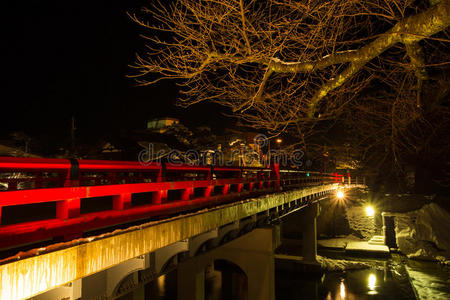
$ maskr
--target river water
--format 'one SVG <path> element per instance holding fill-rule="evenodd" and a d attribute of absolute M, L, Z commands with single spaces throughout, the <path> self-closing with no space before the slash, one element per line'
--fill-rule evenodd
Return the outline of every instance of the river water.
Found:
<path fill-rule="evenodd" d="M 327 300 L 354 299 L 385 299 L 400 300 L 404 299 L 439 300 L 450 299 L 450 271 L 448 267 L 443 267 L 433 262 L 413 261 L 395 253 L 388 259 L 346 258 L 350 260 L 370 263 L 370 268 L 357 270 L 349 270 L 345 272 L 331 272 L 316 276 L 309 274 L 289 273 L 277 271 L 275 284 L 276 300 L 306 299 L 310 300 L 321 299 Z M 177 299 L 176 284 L 176 270 L 167 275 L 161 277 L 151 284 L 152 287 L 148 290 L 149 299 Z M 206 300 L 228 300 L 221 288 L 220 279 L 209 278 L 206 282 Z M 326 256 L 343 259 L 342 254 L 329 252 Z M 244 293 L 243 297 L 232 298 L 238 300 L 247 298 Z"/>
<path fill-rule="evenodd" d="M 370 264 L 370 268 L 358 270 L 349 270 L 345 272 L 334 272 L 326 273 L 321 276 L 302 275 L 277 272 L 276 277 L 276 300 L 291 299 L 389 299 L 450 299 L 450 292 L 449 269 L 430 262 L 411 261 L 400 255 L 394 254 L 388 259 L 378 259 L 350 258 L 352 260 L 365 262 Z M 328 256 L 343 258 L 340 254 L 328 254 Z"/>

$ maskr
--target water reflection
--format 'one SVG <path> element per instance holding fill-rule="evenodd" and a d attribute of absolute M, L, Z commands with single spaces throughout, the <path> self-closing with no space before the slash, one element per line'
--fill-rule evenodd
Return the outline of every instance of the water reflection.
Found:
<path fill-rule="evenodd" d="M 322 277 L 313 278 L 310 274 L 303 275 L 297 274 L 285 274 L 282 272 L 276 273 L 276 299 L 322 299 L 332 300 L 375 299 L 415 299 L 414 291 L 412 289 L 404 267 L 404 263 L 393 260 L 371 260 L 372 267 L 367 269 L 359 270 L 349 270 L 345 272 L 333 272 L 327 273 Z"/>
<path fill-rule="evenodd" d="M 375 290 L 376 286 L 376 275 L 372 273 L 370 273 L 368 279 L 368 284 L 369 290 L 368 294 L 371 295 L 377 294 L 377 291 Z"/>
<path fill-rule="evenodd" d="M 346 295 L 345 284 L 344 286 L 344 281 L 342 280 L 340 284 L 340 295 L 341 299 L 345 299 Z"/>

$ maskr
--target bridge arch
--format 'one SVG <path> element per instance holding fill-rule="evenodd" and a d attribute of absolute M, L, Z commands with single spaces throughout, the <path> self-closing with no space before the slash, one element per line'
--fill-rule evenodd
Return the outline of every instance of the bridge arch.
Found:
<path fill-rule="evenodd" d="M 238 265 L 233 262 L 226 259 L 216 259 L 213 264 L 215 271 L 220 273 L 220 277 L 221 285 L 220 293 L 223 299 L 234 299 L 238 300 L 243 299 L 248 299 L 248 278 L 246 272 Z"/>
<path fill-rule="evenodd" d="M 218 237 L 218 230 L 216 229 L 211 231 L 210 231 L 196 236 L 189 239 L 189 252 L 191 257 L 195 256 L 196 255 L 200 252 L 204 245 L 205 245 L 210 241 Z"/>
<path fill-rule="evenodd" d="M 138 258 L 132 259 L 126 262 L 106 270 L 107 275 L 106 278 L 107 278 L 106 293 L 107 297 L 111 298 L 114 296 L 118 296 L 126 292 L 126 290 L 134 288 L 138 283 L 138 271 L 145 269 L 145 257 L 140 257 Z"/>
<path fill-rule="evenodd" d="M 136 284 L 135 279 L 137 272 L 133 272 L 133 273 L 128 274 L 118 283 L 113 292 L 111 299 L 125 299 L 129 298 L 126 296 L 130 293 L 133 293 L 133 290 Z"/>
<path fill-rule="evenodd" d="M 228 270 L 234 270 L 231 274 L 240 274 L 241 287 L 240 290 L 247 296 L 249 300 L 274 300 L 274 260 L 273 251 L 278 245 L 276 236 L 278 231 L 271 228 L 258 228 L 223 245 L 201 254 L 179 264 L 177 269 L 178 283 L 178 290 L 182 292 L 183 297 L 179 297 L 180 300 L 189 298 L 196 299 L 198 295 L 204 292 L 205 278 L 205 272 L 210 269 L 210 266 L 215 264 L 220 268 L 216 261 L 228 262 L 224 266 L 235 266 Z M 228 296 L 223 299 L 235 299 L 232 297 Z M 230 272 L 226 275 L 230 278 Z M 242 283 L 246 280 L 246 285 Z"/>
<path fill-rule="evenodd" d="M 180 241 L 160 249 L 151 254 L 151 263 L 154 267 L 154 271 L 157 275 L 161 274 L 167 266 L 173 259 L 177 254 L 189 251 L 189 246 L 188 241 Z"/>

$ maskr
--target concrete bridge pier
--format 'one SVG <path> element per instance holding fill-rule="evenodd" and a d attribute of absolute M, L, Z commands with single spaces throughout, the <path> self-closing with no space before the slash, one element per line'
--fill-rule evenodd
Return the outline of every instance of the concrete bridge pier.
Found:
<path fill-rule="evenodd" d="M 301 257 L 303 262 L 309 264 L 317 264 L 316 255 L 317 257 L 317 235 L 316 222 L 319 212 L 319 204 L 315 202 L 297 212 L 287 216 L 282 221 L 281 231 L 282 241 L 282 253 L 291 256 Z"/>
<path fill-rule="evenodd" d="M 270 227 L 268 228 L 259 228 L 232 241 L 222 246 L 178 264 L 178 299 L 183 300 L 205 300 L 205 271 L 209 266 L 214 265 L 215 269 L 222 272 L 222 290 L 228 294 L 234 290 L 239 290 L 247 295 L 248 300 L 275 300 L 274 272 L 274 251 L 280 244 L 279 232 L 279 227 Z M 242 286 L 242 279 L 240 285 L 236 287 L 236 280 L 233 280 L 238 272 L 246 277 L 247 286 Z"/>
<path fill-rule="evenodd" d="M 177 270 L 177 281 L 178 289 L 177 291 L 178 299 L 182 299 L 205 300 L 205 270 L 206 266 L 201 265 L 197 265 L 193 260 L 189 260 L 189 261 L 179 264 Z"/>
<path fill-rule="evenodd" d="M 301 223 L 299 228 L 303 231 L 302 250 L 302 254 L 304 262 L 312 263 L 317 262 L 316 258 L 317 254 L 317 219 L 319 212 L 319 203 L 313 203 L 306 208 L 301 212 L 303 216 L 299 218 L 300 223 Z"/>

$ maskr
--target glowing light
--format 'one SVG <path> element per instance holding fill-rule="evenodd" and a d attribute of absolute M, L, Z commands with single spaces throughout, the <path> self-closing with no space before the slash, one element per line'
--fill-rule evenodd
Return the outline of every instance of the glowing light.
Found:
<path fill-rule="evenodd" d="M 372 206 L 368 206 L 365 208 L 366 214 L 366 215 L 370 217 L 374 216 L 375 212 L 374 208 Z"/>
<path fill-rule="evenodd" d="M 346 291 L 345 286 L 343 281 L 341 281 L 340 286 L 340 295 L 341 299 L 345 299 L 346 295 Z"/>
<path fill-rule="evenodd" d="M 276 139 L 276 143 L 280 144 L 282 141 L 282 139 L 278 138 Z"/>
<path fill-rule="evenodd" d="M 340 191 L 337 191 L 336 196 L 338 199 L 343 199 L 345 195 L 344 196 L 344 192 L 342 190 L 338 190 Z"/>
<path fill-rule="evenodd" d="M 368 286 L 371 291 L 374 291 L 375 290 L 376 282 L 376 278 L 375 274 L 370 274 L 368 278 Z"/>

